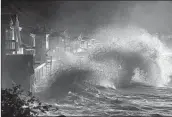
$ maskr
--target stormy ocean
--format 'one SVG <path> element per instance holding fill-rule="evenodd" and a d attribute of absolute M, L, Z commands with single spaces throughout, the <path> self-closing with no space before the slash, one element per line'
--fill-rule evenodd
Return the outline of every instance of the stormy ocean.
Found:
<path fill-rule="evenodd" d="M 172 116 L 172 84 L 171 80 L 172 76 L 172 51 L 166 47 L 166 45 L 155 35 L 149 34 L 146 30 L 134 27 L 129 27 L 124 29 L 108 29 L 99 31 L 95 34 L 95 38 L 99 38 L 101 44 L 98 44 L 86 51 L 81 51 L 76 54 L 78 55 L 69 52 L 65 52 L 64 55 L 60 61 L 58 61 L 59 67 L 55 68 L 57 70 L 52 77 L 42 83 L 45 87 L 36 93 L 45 102 L 53 104 L 59 108 L 58 112 L 50 112 L 46 115 L 58 115 L 59 110 L 61 114 L 68 116 Z"/>

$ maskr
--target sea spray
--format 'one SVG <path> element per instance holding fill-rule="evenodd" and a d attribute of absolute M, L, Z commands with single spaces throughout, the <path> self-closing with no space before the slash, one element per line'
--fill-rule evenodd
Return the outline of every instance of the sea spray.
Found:
<path fill-rule="evenodd" d="M 170 81 L 170 76 L 172 72 L 169 54 L 169 50 L 165 46 L 157 37 L 150 34 L 142 29 L 128 28 L 130 29 L 119 29 L 118 32 L 120 32 L 117 37 L 112 29 L 110 34 L 107 40 L 105 37 L 104 41 L 101 39 L 102 44 L 94 47 L 94 48 L 88 50 L 86 57 L 84 54 L 82 60 L 75 54 L 68 52 L 65 53 L 66 58 L 61 60 L 66 64 L 61 65 L 58 71 L 51 81 L 49 86 L 45 92 L 51 93 L 49 94 L 44 93 L 53 97 L 58 97 L 58 99 L 68 94 L 69 91 L 76 92 L 85 90 L 91 86 L 101 86 L 107 88 L 113 88 L 113 89 L 126 87 L 130 87 L 132 81 L 138 82 L 154 86 L 166 86 Z M 88 87 L 86 88 L 80 88 L 83 86 Z M 98 34 L 102 35 L 102 33 L 96 33 Z M 123 35 L 119 35 L 123 33 Z M 66 59 L 69 58 L 70 60 Z"/>
<path fill-rule="evenodd" d="M 107 35 L 109 34 L 108 38 L 101 39 L 101 44 L 96 45 L 91 50 L 91 48 L 87 51 L 86 55 L 82 54 L 82 60 L 77 56 L 81 54 L 76 53 L 64 52 L 64 59 L 60 59 L 62 63 L 58 69 L 52 80 L 49 80 L 49 86 L 40 96 L 40 98 L 46 98 L 45 101 L 49 102 L 56 103 L 61 113 L 67 116 L 75 115 L 76 116 L 86 115 L 103 116 L 122 116 L 126 115 L 131 116 L 131 115 L 142 116 L 149 116 L 152 114 L 167 115 L 171 115 L 171 89 L 168 84 L 170 83 L 170 77 L 172 70 L 172 64 L 170 50 L 155 36 L 150 34 L 142 29 L 136 28 L 132 28 L 128 29 L 118 29 L 118 33 L 114 33 L 112 29 L 110 34 L 106 31 Z M 97 33 L 101 38 L 102 33 Z M 53 112 L 49 112 L 55 115 L 58 113 Z"/>
<path fill-rule="evenodd" d="M 103 29 L 96 33 L 96 37 L 100 37 L 103 45 L 101 48 L 99 46 L 97 50 L 95 48 L 92 52 L 90 58 L 100 62 L 110 59 L 114 59 L 116 61 L 126 61 L 131 63 L 131 64 L 125 63 L 125 66 L 124 64 L 126 70 L 130 71 L 131 69 L 130 74 L 137 68 L 141 69 L 144 73 L 147 78 L 146 78 L 148 83 L 155 86 L 163 86 L 167 84 L 169 82 L 170 78 L 169 78 L 172 73 L 172 66 L 169 59 L 170 54 L 166 54 L 170 52 L 169 51 L 167 47 L 160 41 L 156 35 L 152 35 L 147 32 L 146 30 L 138 28 L 139 27 L 127 27 L 129 28 L 121 29 L 105 29 L 106 31 Z M 134 77 L 128 74 L 126 74 L 130 76 L 125 76 L 128 77 Z M 108 35 L 108 38 L 104 37 L 104 35 Z M 129 79 L 131 78 L 126 78 L 122 77 L 125 79 Z M 128 55 L 133 55 L 129 57 Z M 134 63 L 132 64 L 132 62 L 136 62 Z M 127 65 L 128 68 L 126 68 Z M 132 54 L 134 53 L 135 55 Z"/>

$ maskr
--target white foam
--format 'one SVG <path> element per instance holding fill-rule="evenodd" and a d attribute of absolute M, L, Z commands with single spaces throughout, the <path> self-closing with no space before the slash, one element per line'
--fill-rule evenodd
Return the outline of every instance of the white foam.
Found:
<path fill-rule="evenodd" d="M 159 86 L 164 86 L 170 82 L 170 80 L 169 76 L 172 75 L 172 64 L 170 60 L 172 55 L 169 50 L 160 40 L 156 35 L 152 35 L 147 32 L 146 30 L 136 27 L 127 27 L 129 28 L 122 29 L 118 29 L 108 28 L 100 30 L 95 35 L 95 37 L 99 37 L 102 43 L 104 43 L 101 48 L 100 45 L 97 50 L 99 50 L 96 54 L 94 49 L 93 55 L 94 53 L 96 56 L 101 53 L 106 53 L 108 52 L 103 50 L 105 49 L 99 49 L 102 48 L 106 48 L 110 50 L 108 51 L 117 50 L 122 50 L 127 52 L 125 53 L 135 52 L 143 56 L 145 60 L 149 61 L 151 65 L 149 67 L 150 70 L 147 70 L 152 73 L 149 73 L 149 78 L 147 78 L 148 81 L 146 82 L 151 82 L 152 85 Z M 109 61 L 110 64 L 113 63 L 108 60 L 105 61 Z M 114 69 L 114 67 L 111 67 L 111 69 Z"/>

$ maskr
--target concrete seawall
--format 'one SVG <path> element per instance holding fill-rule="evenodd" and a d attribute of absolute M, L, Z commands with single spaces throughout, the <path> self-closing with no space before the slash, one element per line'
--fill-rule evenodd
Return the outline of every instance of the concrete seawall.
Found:
<path fill-rule="evenodd" d="M 9 88 L 13 85 L 11 84 L 14 83 L 20 85 L 26 90 L 30 90 L 30 77 L 33 73 L 34 75 L 33 62 L 33 56 L 31 55 L 7 55 L 4 61 L 4 68 L 2 70 L 3 74 L 2 79 L 2 88 Z"/>

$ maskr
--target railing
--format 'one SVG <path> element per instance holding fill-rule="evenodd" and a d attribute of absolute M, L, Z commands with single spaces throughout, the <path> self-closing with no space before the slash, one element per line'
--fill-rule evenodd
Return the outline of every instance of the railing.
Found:
<path fill-rule="evenodd" d="M 35 73 L 31 76 L 31 91 L 33 92 L 37 92 L 37 84 L 41 83 L 43 81 L 47 80 L 47 78 L 49 78 L 52 74 L 52 57 L 51 56 L 47 56 L 46 61 L 46 62 L 40 65 L 36 68 L 34 69 Z"/>
<path fill-rule="evenodd" d="M 46 63 L 44 63 L 42 64 L 36 68 L 34 70 L 35 73 L 31 76 L 31 83 L 29 84 L 31 84 L 30 88 L 31 86 L 31 91 L 34 92 L 36 92 L 37 87 L 36 86 L 37 83 L 41 81 L 42 77 L 44 77 L 46 72 L 45 71 L 46 68 L 45 67 Z"/>

